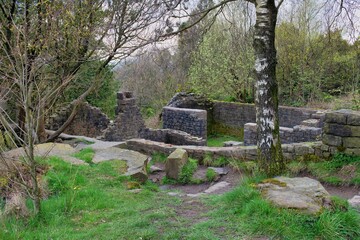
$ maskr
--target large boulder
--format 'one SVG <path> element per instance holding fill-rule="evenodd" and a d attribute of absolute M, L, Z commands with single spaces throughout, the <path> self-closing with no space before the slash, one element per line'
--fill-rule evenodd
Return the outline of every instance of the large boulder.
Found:
<path fill-rule="evenodd" d="M 304 213 L 312 214 L 316 214 L 320 213 L 323 209 L 329 207 L 331 202 L 329 193 L 325 189 L 319 181 L 306 177 L 289 178 L 287 177 L 275 177 L 277 178 L 267 179 L 257 185 L 261 192 L 264 197 L 275 205 L 284 208 L 290 209 L 294 209 Z"/>
<path fill-rule="evenodd" d="M 168 156 L 165 166 L 166 175 L 168 178 L 177 179 L 179 178 L 179 175 L 183 166 L 187 163 L 188 159 L 188 155 L 186 151 L 186 150 L 178 148 Z"/>

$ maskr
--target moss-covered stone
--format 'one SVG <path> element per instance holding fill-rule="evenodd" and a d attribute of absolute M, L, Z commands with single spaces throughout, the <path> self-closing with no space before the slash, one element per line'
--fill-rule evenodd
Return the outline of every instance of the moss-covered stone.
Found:
<path fill-rule="evenodd" d="M 347 117 L 344 113 L 336 112 L 328 112 L 330 113 L 326 113 L 325 118 L 325 122 L 328 123 L 333 123 L 346 124 L 347 122 Z"/>
<path fill-rule="evenodd" d="M 343 138 L 343 146 L 347 148 L 360 148 L 360 137 L 345 137 L 347 138 Z"/>
<path fill-rule="evenodd" d="M 346 137 L 351 136 L 352 133 L 351 128 L 349 125 L 338 124 L 334 123 L 325 123 L 324 125 L 323 132 L 326 134 L 330 134 L 332 135 Z"/>
<path fill-rule="evenodd" d="M 263 183 L 267 183 L 275 185 L 282 187 L 286 187 L 287 185 L 286 183 L 274 178 L 268 178 L 270 179 L 266 179 L 261 182 Z"/>
<path fill-rule="evenodd" d="M 322 138 L 323 143 L 330 146 L 335 146 L 335 147 L 343 145 L 342 144 L 342 138 L 338 136 L 326 134 L 324 134 Z"/>
<path fill-rule="evenodd" d="M 360 147 L 358 148 L 346 148 L 344 152 L 345 154 L 349 155 L 360 156 Z"/>

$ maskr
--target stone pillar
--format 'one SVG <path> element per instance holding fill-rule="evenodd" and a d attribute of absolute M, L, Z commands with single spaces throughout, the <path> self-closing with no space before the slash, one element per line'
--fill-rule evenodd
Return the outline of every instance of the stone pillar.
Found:
<path fill-rule="evenodd" d="M 141 130 L 145 128 L 145 124 L 139 109 L 136 104 L 136 100 L 134 97 L 132 92 L 117 92 L 117 107 L 115 111 L 116 117 L 113 124 L 109 126 L 105 133 L 105 140 L 110 141 L 122 141 L 127 140 L 133 138 L 139 138 Z"/>

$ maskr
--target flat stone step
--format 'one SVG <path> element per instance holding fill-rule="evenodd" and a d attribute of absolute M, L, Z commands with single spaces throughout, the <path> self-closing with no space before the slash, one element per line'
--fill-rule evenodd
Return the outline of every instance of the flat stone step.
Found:
<path fill-rule="evenodd" d="M 307 119 L 303 121 L 302 120 L 301 125 L 303 125 L 309 127 L 311 127 L 320 128 L 321 123 L 320 119 Z"/>

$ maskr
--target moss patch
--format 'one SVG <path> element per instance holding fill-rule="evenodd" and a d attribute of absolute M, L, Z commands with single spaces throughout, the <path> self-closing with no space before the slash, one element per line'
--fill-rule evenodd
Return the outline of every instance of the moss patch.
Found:
<path fill-rule="evenodd" d="M 267 183 L 275 185 L 282 187 L 286 187 L 287 185 L 287 184 L 278 180 L 274 178 L 268 178 L 270 179 L 266 179 L 261 182 L 263 183 Z"/>
<path fill-rule="evenodd" d="M 141 186 L 138 182 L 132 181 L 128 181 L 126 185 L 128 190 L 139 189 L 141 188 Z"/>

